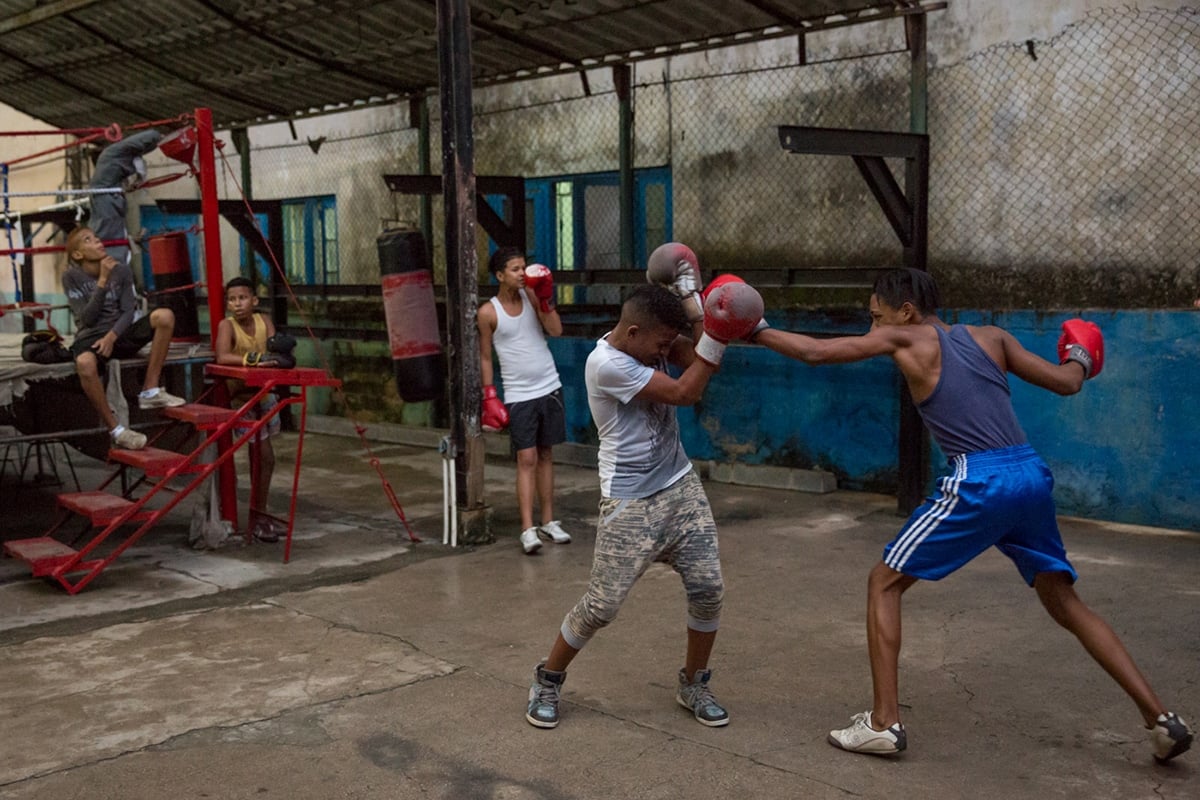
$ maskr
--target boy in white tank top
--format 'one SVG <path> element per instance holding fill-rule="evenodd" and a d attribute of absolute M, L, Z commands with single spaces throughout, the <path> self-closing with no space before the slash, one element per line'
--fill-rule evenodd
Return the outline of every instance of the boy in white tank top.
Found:
<path fill-rule="evenodd" d="M 522 529 L 519 540 L 526 555 L 539 551 L 543 537 L 561 545 L 571 541 L 554 514 L 553 446 L 566 440 L 565 419 L 560 379 L 545 337 L 562 335 L 562 322 L 555 307 L 553 281 L 547 268 L 535 264 L 527 277 L 525 256 L 517 248 L 501 247 L 489 258 L 489 269 L 500 285 L 496 297 L 480 306 L 477 316 L 481 363 L 481 375 L 484 391 L 482 421 L 485 430 L 499 430 L 508 427 L 517 465 L 516 491 Z M 505 399 L 502 403 L 495 390 L 492 357 L 493 347 L 499 359 Z M 534 525 L 533 514 L 535 495 L 540 508 L 540 525 Z"/>

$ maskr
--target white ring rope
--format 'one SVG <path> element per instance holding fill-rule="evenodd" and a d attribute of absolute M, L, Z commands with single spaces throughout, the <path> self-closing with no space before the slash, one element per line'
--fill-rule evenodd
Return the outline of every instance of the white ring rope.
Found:
<path fill-rule="evenodd" d="M 61 189 L 33 192 L 0 192 L 0 197 L 35 197 L 59 195 L 89 195 L 100 194 L 121 193 L 125 191 L 122 187 L 105 187 L 103 188 L 71 189 Z"/>

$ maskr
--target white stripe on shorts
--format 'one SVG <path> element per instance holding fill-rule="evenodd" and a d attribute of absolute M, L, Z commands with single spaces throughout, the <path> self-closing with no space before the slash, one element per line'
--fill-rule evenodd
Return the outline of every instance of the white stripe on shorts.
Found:
<path fill-rule="evenodd" d="M 956 467 L 954 475 L 948 478 L 943 478 L 942 495 L 902 536 L 885 559 L 885 563 L 894 570 L 901 571 L 915 550 L 936 527 L 940 522 L 949 517 L 958 501 L 957 486 L 967 475 L 967 459 L 965 455 L 955 457 Z"/>

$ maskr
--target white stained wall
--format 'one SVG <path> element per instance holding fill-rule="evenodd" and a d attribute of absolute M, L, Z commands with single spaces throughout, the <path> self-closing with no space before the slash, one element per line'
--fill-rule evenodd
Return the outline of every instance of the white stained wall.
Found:
<path fill-rule="evenodd" d="M 13 193 L 51 191 L 66 183 L 66 163 L 61 152 L 13 166 L 10 170 L 8 190 Z M 61 288 L 60 275 L 65 266 L 65 258 L 60 254 L 45 254 L 35 256 L 34 290 L 31 297 L 27 287 L 23 287 L 21 299 L 55 304 L 65 302 Z M 49 135 L 0 138 L 0 162 L 8 162 L 64 143 L 66 137 Z M 6 105 L 0 104 L 0 131 L 52 131 L 56 128 Z M 12 257 L 0 257 L 0 304 L 10 304 L 16 300 L 17 281 L 14 277 L 14 265 Z M 9 197 L 9 209 L 16 212 L 34 211 L 56 201 L 52 195 L 34 197 Z M 22 316 L 6 313 L 0 320 L 0 332 L 16 332 L 22 330 Z M 27 247 L 61 243 L 61 237 L 51 241 L 52 226 L 47 226 L 35 241 L 23 243 Z M 56 311 L 52 322 L 59 327 L 65 327 L 67 320 L 66 311 Z M 0 225 L 0 248 L 9 249 L 7 230 Z M 15 266 L 18 276 L 21 267 Z"/>
<path fill-rule="evenodd" d="M 928 37 L 931 66 L 945 66 L 957 63 L 977 52 L 1004 42 L 1048 39 L 1060 33 L 1064 28 L 1085 18 L 1088 14 L 1105 9 L 1157 9 L 1174 10 L 1199 7 L 1196 0 L 1056 0 L 1052 3 L 1041 0 L 949 0 L 947 9 L 929 15 Z"/>

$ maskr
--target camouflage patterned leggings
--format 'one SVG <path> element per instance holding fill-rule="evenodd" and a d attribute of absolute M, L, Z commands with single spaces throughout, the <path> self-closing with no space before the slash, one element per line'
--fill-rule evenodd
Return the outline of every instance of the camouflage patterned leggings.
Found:
<path fill-rule="evenodd" d="M 708 501 L 699 477 L 693 470 L 673 485 L 650 497 L 636 500 L 606 498 L 601 500 L 593 564 L 588 590 L 563 620 L 561 633 L 571 648 L 580 649 L 600 629 L 613 621 L 630 590 L 653 561 L 667 562 L 682 578 L 687 595 L 687 626 L 704 633 L 717 630 L 724 591 L 716 528 Z"/>

